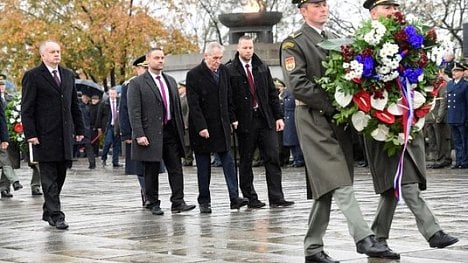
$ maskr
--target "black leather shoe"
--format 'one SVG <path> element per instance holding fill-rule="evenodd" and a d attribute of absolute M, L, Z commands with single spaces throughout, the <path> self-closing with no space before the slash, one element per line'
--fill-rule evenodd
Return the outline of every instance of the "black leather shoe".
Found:
<path fill-rule="evenodd" d="M 184 212 L 192 210 L 197 206 L 193 205 L 187 205 L 185 202 L 176 206 L 172 206 L 171 209 L 171 210 L 173 213 L 177 213 Z"/>
<path fill-rule="evenodd" d="M 270 207 L 272 208 L 283 207 L 288 207 L 294 205 L 294 202 L 292 201 L 281 200 L 279 201 L 278 201 L 274 203 L 270 203 Z"/>
<path fill-rule="evenodd" d="M 96 168 L 96 164 L 94 163 L 90 163 L 88 168 L 91 169 L 95 169 Z"/>
<path fill-rule="evenodd" d="M 256 209 L 261 208 L 265 206 L 266 206 L 266 204 L 257 199 L 253 200 L 250 200 L 248 204 L 248 208 L 251 208 Z"/>
<path fill-rule="evenodd" d="M 38 196 L 42 195 L 42 193 L 40 189 L 36 188 L 35 188 L 31 190 L 31 194 L 34 196 Z"/>
<path fill-rule="evenodd" d="M 107 166 L 107 164 L 105 160 L 102 161 L 102 165 L 103 167 Z"/>
<path fill-rule="evenodd" d="M 437 163 L 433 164 L 431 168 L 434 169 L 441 169 L 447 167 L 451 165 L 451 162 L 440 162 L 442 163 Z"/>
<path fill-rule="evenodd" d="M 116 168 L 122 167 L 122 165 L 120 164 L 113 164 L 113 167 Z"/>
<path fill-rule="evenodd" d="M 69 226 L 65 221 L 64 219 L 60 218 L 61 219 L 57 219 L 57 221 L 55 223 L 55 227 L 60 230 L 64 230 L 68 228 Z"/>
<path fill-rule="evenodd" d="M 318 253 L 310 256 L 306 256 L 305 259 L 305 263 L 339 263 L 339 261 L 335 260 L 329 256 L 323 251 L 322 251 Z"/>
<path fill-rule="evenodd" d="M 382 256 L 382 258 L 393 259 L 400 259 L 400 254 L 399 254 L 395 252 L 391 249 L 389 247 L 385 239 L 377 239 L 377 241 L 378 243 L 386 248 L 387 248 L 387 252 Z"/>
<path fill-rule="evenodd" d="M 430 247 L 443 248 L 444 248 L 453 244 L 459 241 L 458 238 L 452 236 L 448 234 L 447 234 L 441 230 L 432 235 L 433 236 L 429 239 L 429 243 Z"/>
<path fill-rule="evenodd" d="M 361 254 L 365 254 L 370 257 L 377 257 L 382 258 L 389 253 L 389 249 L 383 245 L 377 242 L 373 234 L 356 243 L 356 248 L 357 252 Z"/>
<path fill-rule="evenodd" d="M 230 208 L 233 209 L 239 209 L 244 206 L 248 204 L 248 202 L 249 202 L 247 198 L 242 198 L 238 197 L 238 198 L 232 200 L 230 204 Z"/>
<path fill-rule="evenodd" d="M 48 222 L 49 225 L 51 226 L 55 226 L 56 224 L 54 220 L 49 216 L 44 216 L 43 214 L 42 220 Z"/>
<path fill-rule="evenodd" d="M 14 190 L 16 191 L 22 189 L 23 187 L 20 183 L 19 181 L 15 181 L 12 185 Z"/>
<path fill-rule="evenodd" d="M 164 213 L 159 206 L 153 206 L 151 209 L 152 214 L 155 215 L 163 215 Z"/>
<path fill-rule="evenodd" d="M 9 191 L 5 190 L 3 191 L 1 191 L 1 197 L 4 198 L 12 198 L 13 196 Z"/>
<path fill-rule="evenodd" d="M 212 213 L 211 206 L 208 204 L 200 204 L 199 206 L 200 210 L 200 214 L 201 213 L 211 214 Z"/>
<path fill-rule="evenodd" d="M 461 165 L 457 164 L 456 164 L 452 166 L 451 165 L 451 169 L 461 169 Z"/>

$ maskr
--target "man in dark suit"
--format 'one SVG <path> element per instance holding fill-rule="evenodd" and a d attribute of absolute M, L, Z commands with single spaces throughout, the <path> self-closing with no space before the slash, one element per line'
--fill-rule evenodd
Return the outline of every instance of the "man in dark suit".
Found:
<path fill-rule="evenodd" d="M 104 135 L 104 144 L 102 153 L 101 158 L 103 166 L 106 166 L 107 156 L 111 146 L 112 148 L 112 163 L 114 168 L 120 167 L 119 161 L 119 157 L 121 145 L 120 136 L 120 128 L 118 108 L 119 103 L 117 91 L 114 87 L 108 89 L 109 99 L 102 101 L 99 107 L 95 124 L 99 134 Z"/>
<path fill-rule="evenodd" d="M 305 22 L 299 31 L 289 36 L 281 45 L 281 62 L 288 87 L 296 99 L 296 122 L 299 139 L 304 155 L 314 202 L 312 207 L 308 224 L 308 229 L 304 242 L 306 262 L 336 262 L 323 251 L 323 240 L 330 218 L 332 198 L 337 203 L 339 208 L 346 218 L 350 232 L 356 244 L 356 252 L 373 257 L 382 257 L 399 258 L 398 254 L 392 252 L 376 241 L 372 232 L 364 219 L 358 203 L 355 198 L 353 186 L 353 167 L 352 148 L 349 130 L 332 122 L 332 117 L 335 110 L 326 92 L 314 79 L 322 77 L 324 70 L 321 64 L 327 55 L 327 51 L 321 48 L 317 44 L 327 38 L 332 37 L 331 33 L 324 30 L 324 25 L 328 21 L 329 11 L 327 0 L 293 0 L 303 17 Z"/>
<path fill-rule="evenodd" d="M 444 232 L 441 228 L 435 216 L 421 195 L 421 191 L 427 188 L 426 180 L 425 147 L 423 135 L 418 133 L 408 145 L 403 157 L 403 175 L 401 183 L 401 192 L 404 201 L 415 217 L 417 226 L 420 232 L 428 242 L 431 247 L 442 248 L 456 243 L 458 239 Z M 389 238 L 389 234 L 396 207 L 398 203 L 394 195 L 394 179 L 402 151 L 392 156 L 388 156 L 383 143 L 372 139 L 366 138 L 365 143 L 366 152 L 374 185 L 374 191 L 380 195 L 379 203 L 373 223 L 371 227 L 381 245 L 388 247 L 386 240 Z M 365 0 L 363 7 L 369 10 L 372 19 L 376 21 L 380 17 L 387 17 L 399 11 L 399 3 L 395 0 Z"/>
<path fill-rule="evenodd" d="M 132 137 L 131 152 L 133 160 L 142 161 L 144 168 L 145 188 L 147 201 L 146 206 L 154 215 L 163 215 L 160 205 L 159 194 L 159 176 L 161 161 L 163 160 L 168 172 L 169 181 L 172 192 L 171 199 L 172 204 L 171 211 L 177 213 L 194 209 L 196 205 L 187 205 L 184 200 L 184 183 L 181 158 L 185 157 L 183 135 L 184 127 L 176 81 L 170 76 L 162 72 L 164 64 L 164 51 L 159 48 L 152 48 L 145 57 L 148 64 L 148 71 L 130 81 L 127 96 L 129 117 L 132 129 Z"/>
<path fill-rule="evenodd" d="M 240 182 L 240 188 L 244 197 L 249 199 L 248 208 L 260 208 L 266 205 L 260 201 L 254 187 L 253 180 L 252 162 L 255 149 L 259 148 L 265 168 L 270 207 L 291 206 L 295 202 L 285 201 L 282 187 L 279 155 L 278 132 L 284 130 L 283 113 L 280 105 L 278 93 L 269 69 L 254 52 L 254 46 L 252 38 L 248 36 L 241 36 L 239 40 L 235 56 L 231 63 L 226 64 L 229 71 L 232 93 L 233 108 L 238 122 L 236 129 L 239 144 L 240 162 L 239 178 Z"/>
<path fill-rule="evenodd" d="M 137 175 L 138 180 L 140 185 L 140 189 L 142 201 L 142 205 L 145 206 L 146 199 L 145 190 L 144 178 L 143 173 L 143 165 L 141 161 L 132 160 L 131 155 L 132 134 L 132 130 L 128 113 L 128 105 L 127 94 L 129 82 L 136 77 L 145 73 L 147 69 L 146 55 L 143 55 L 135 60 L 132 65 L 136 76 L 134 76 L 123 84 L 121 92 L 119 108 L 120 129 L 121 135 L 121 139 L 125 144 L 125 174 L 130 175 Z"/>
<path fill-rule="evenodd" d="M 201 213 L 211 213 L 211 199 L 209 187 L 211 179 L 211 153 L 217 153 L 221 161 L 231 203 L 230 205 L 231 209 L 238 209 L 243 206 L 247 205 L 248 200 L 244 198 L 239 198 L 237 176 L 235 170 L 234 161 L 230 151 L 231 145 L 231 124 L 236 127 L 237 123 L 232 107 L 230 86 L 227 68 L 221 64 L 224 51 L 224 47 L 218 43 L 212 42 L 207 45 L 204 55 L 204 59 L 201 64 L 190 70 L 187 74 L 186 82 L 187 88 L 187 96 L 189 108 L 189 133 L 191 146 L 194 152 L 197 166 L 198 185 L 199 191 L 198 201 Z"/>
<path fill-rule="evenodd" d="M 59 44 L 54 41 L 44 41 L 39 48 L 42 61 L 41 65 L 26 72 L 22 80 L 22 110 L 21 114 L 26 140 L 33 145 L 34 161 L 39 162 L 42 186 L 44 194 L 43 214 L 42 219 L 58 229 L 67 229 L 68 225 L 65 220 L 65 215 L 61 210 L 60 195 L 66 176 L 66 170 L 72 159 L 73 135 L 78 143 L 84 138 L 84 127 L 80 110 L 78 104 L 75 80 L 73 72 L 59 65 L 61 58 L 61 50 Z"/>

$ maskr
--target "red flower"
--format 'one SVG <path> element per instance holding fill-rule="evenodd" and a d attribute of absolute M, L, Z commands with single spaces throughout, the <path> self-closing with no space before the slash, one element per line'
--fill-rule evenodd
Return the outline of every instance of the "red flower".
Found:
<path fill-rule="evenodd" d="M 393 124 L 395 121 L 395 116 L 390 113 L 385 109 L 383 110 L 385 111 L 376 111 L 374 114 L 374 116 L 384 123 L 389 124 Z"/>
<path fill-rule="evenodd" d="M 396 32 L 394 36 L 396 41 L 399 43 L 404 43 L 407 39 L 407 35 L 405 31 L 401 30 L 397 32 Z"/>
<path fill-rule="evenodd" d="M 23 126 L 21 122 L 17 123 L 16 123 L 13 128 L 14 132 L 18 133 L 22 133 L 23 131 Z"/>
<path fill-rule="evenodd" d="M 342 45 L 341 48 L 341 54 L 344 60 L 344 61 L 348 62 L 352 60 L 354 57 L 354 53 L 350 46 L 348 45 Z"/>
<path fill-rule="evenodd" d="M 362 55 L 365 57 L 372 57 L 373 55 L 373 49 L 369 48 L 365 48 L 362 52 Z"/>
<path fill-rule="evenodd" d="M 426 37 L 430 40 L 431 40 L 435 42 L 437 39 L 437 34 L 435 30 L 435 28 L 431 28 L 428 32 L 427 30 Z"/>
<path fill-rule="evenodd" d="M 419 59 L 418 63 L 421 68 L 425 67 L 429 60 L 425 52 L 426 51 L 421 50 L 420 53 L 420 61 Z"/>
<path fill-rule="evenodd" d="M 416 110 L 415 109 L 415 113 L 416 117 L 421 118 L 427 115 L 431 109 L 431 104 L 428 104 L 424 105 Z"/>
<path fill-rule="evenodd" d="M 389 17 L 393 17 L 396 22 L 402 25 L 404 25 L 406 22 L 405 17 L 401 12 L 397 12 L 393 14 L 388 16 Z"/>
<path fill-rule="evenodd" d="M 357 105 L 359 109 L 367 113 L 368 112 L 370 111 L 371 107 L 371 102 L 370 104 L 371 99 L 370 94 L 364 90 L 361 90 L 361 91 L 353 95 L 353 102 Z"/>

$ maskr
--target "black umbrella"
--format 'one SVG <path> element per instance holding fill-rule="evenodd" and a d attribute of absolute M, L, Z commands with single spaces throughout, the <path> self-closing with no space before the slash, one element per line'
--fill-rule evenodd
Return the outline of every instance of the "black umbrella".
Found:
<path fill-rule="evenodd" d="M 104 92 L 104 89 L 96 83 L 90 80 L 76 79 L 75 82 L 77 90 L 82 92 L 82 94 L 89 95 L 87 96 L 91 97 L 94 95 L 96 95 L 100 97 L 101 98 Z"/>

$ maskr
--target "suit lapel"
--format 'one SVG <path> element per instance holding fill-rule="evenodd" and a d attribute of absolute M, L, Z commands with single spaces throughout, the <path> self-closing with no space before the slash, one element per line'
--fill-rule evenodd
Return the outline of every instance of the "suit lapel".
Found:
<path fill-rule="evenodd" d="M 41 64 L 41 74 L 45 79 L 48 83 L 49 82 L 52 87 L 58 91 L 60 91 L 60 88 L 56 83 L 48 69 L 45 65 L 46 64 Z M 60 73 L 60 68 L 59 71 Z"/>
<path fill-rule="evenodd" d="M 216 86 L 220 85 L 216 82 L 212 74 L 213 74 L 211 70 L 209 69 L 204 60 L 202 62 L 202 73 L 210 82 Z M 220 77 L 221 79 L 221 75 L 220 73 Z M 219 72 L 219 69 L 218 70 Z"/>
<path fill-rule="evenodd" d="M 145 81 L 147 85 L 154 94 L 156 96 L 157 100 L 162 101 L 162 98 L 159 89 L 156 84 L 152 77 L 152 76 L 147 70 L 144 74 Z"/>

